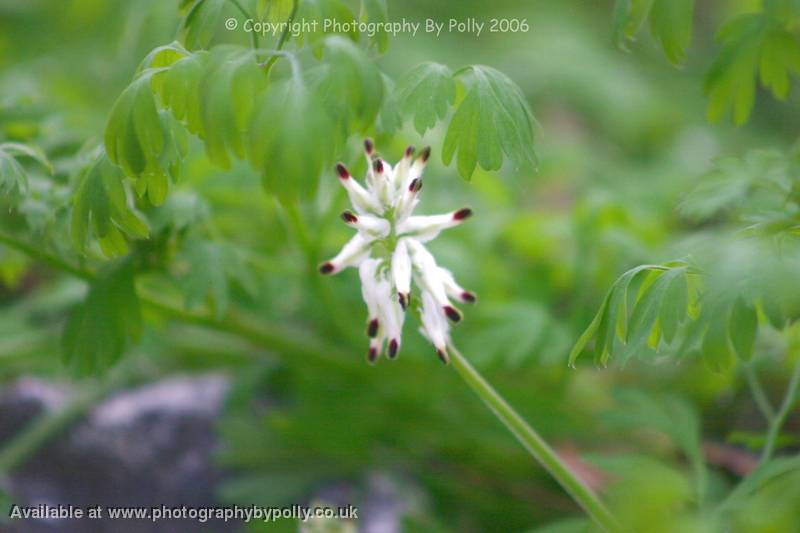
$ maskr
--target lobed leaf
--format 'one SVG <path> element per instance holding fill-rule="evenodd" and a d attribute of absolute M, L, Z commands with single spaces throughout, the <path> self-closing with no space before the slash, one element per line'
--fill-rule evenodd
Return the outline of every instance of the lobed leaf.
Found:
<path fill-rule="evenodd" d="M 179 32 L 180 40 L 190 50 L 207 48 L 213 38 L 218 30 L 222 25 L 221 15 L 222 9 L 227 0 L 196 0 L 187 13 L 183 21 Z"/>
<path fill-rule="evenodd" d="M 104 254 L 108 257 L 124 256 L 128 251 L 125 235 L 131 238 L 143 239 L 148 237 L 149 231 L 147 224 L 131 206 L 123 181 L 124 177 L 119 169 L 109 161 L 105 154 L 101 152 L 92 163 L 81 173 L 73 199 L 73 207 L 71 215 L 71 233 L 73 246 L 83 252 L 91 229 L 97 239 Z"/>
<path fill-rule="evenodd" d="M 456 110 L 447 130 L 442 155 L 444 164 L 449 165 L 455 155 L 459 172 L 466 179 L 470 179 L 478 163 L 484 170 L 499 170 L 506 157 L 518 167 L 534 167 L 536 162 L 533 144 L 533 116 L 521 91 L 506 75 L 492 68 L 483 66 L 472 66 L 472 85 Z"/>
<path fill-rule="evenodd" d="M 15 142 L 0 143 L 0 194 L 9 194 L 13 192 L 18 195 L 23 195 L 27 193 L 29 186 L 28 174 L 23 167 L 16 159 L 21 156 L 33 159 L 44 167 L 51 173 L 54 171 L 52 165 L 44 153 L 40 148 Z"/>
<path fill-rule="evenodd" d="M 447 66 L 431 62 L 427 62 L 414 67 L 399 80 L 397 90 L 397 97 L 401 111 L 405 117 L 413 117 L 415 129 L 422 135 L 439 121 L 445 118 L 456 97 L 456 84 L 451 71 Z"/>
<path fill-rule="evenodd" d="M 249 158 L 252 164 L 261 174 L 264 188 L 285 203 L 309 198 L 315 193 L 321 171 L 330 161 L 332 154 L 329 140 L 334 137 L 334 128 L 321 101 L 303 85 L 300 79 L 272 85 L 261 98 L 252 122 L 249 151 Z"/>
<path fill-rule="evenodd" d="M 255 281 L 252 274 L 234 248 L 225 244 L 195 239 L 191 239 L 185 245 L 182 255 L 184 259 L 190 266 L 188 271 L 181 280 L 181 284 L 184 291 L 185 305 L 189 310 L 203 303 L 210 293 L 212 303 L 218 317 L 222 317 L 227 310 L 229 299 L 230 281 L 236 281 L 250 293 L 254 292 Z"/>
<path fill-rule="evenodd" d="M 62 338 L 63 361 L 79 375 L 92 375 L 100 373 L 117 362 L 127 347 L 139 338 L 142 328 L 141 309 L 134 285 L 134 269 L 132 261 L 128 259 L 111 264 L 98 273 L 97 277 L 90 283 L 89 291 L 84 301 L 75 308 L 67 321 Z"/>

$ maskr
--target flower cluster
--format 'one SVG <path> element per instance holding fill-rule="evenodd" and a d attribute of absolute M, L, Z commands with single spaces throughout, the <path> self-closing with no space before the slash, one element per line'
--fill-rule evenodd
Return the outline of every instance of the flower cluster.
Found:
<path fill-rule="evenodd" d="M 422 327 L 419 331 L 435 346 L 438 357 L 448 364 L 449 322 L 460 322 L 462 313 L 451 303 L 451 299 L 466 303 L 475 303 L 475 295 L 459 286 L 450 271 L 438 265 L 423 243 L 432 240 L 443 230 L 458 225 L 471 216 L 472 210 L 465 208 L 442 215 L 416 216 L 411 215 L 418 202 L 423 182 L 422 174 L 430 155 L 430 148 L 426 148 L 414 159 L 414 147 L 407 148 L 403 157 L 394 168 L 378 156 L 371 141 L 367 139 L 364 144 L 367 163 L 366 188 L 354 179 L 344 165 L 340 163 L 336 167 L 340 182 L 346 190 L 354 210 L 342 212 L 342 220 L 358 231 L 336 256 L 319 267 L 322 274 L 335 274 L 350 266 L 358 268 L 362 286 L 362 294 L 368 310 L 367 333 L 370 338 L 368 361 L 374 362 L 386 347 L 388 357 L 395 358 L 400 348 L 405 312 L 410 307 L 418 311 Z M 412 301 L 411 290 L 412 280 L 419 290 L 419 300 Z"/>

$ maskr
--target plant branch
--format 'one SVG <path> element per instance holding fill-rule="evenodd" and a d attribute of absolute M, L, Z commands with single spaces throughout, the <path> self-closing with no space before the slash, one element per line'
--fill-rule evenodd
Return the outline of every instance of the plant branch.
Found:
<path fill-rule="evenodd" d="M 228 0 L 248 19 L 253 19 L 252 15 L 246 10 L 238 0 Z M 259 48 L 259 44 L 258 33 L 252 30 L 251 34 L 252 44 L 253 48 L 257 50 Z"/>
<path fill-rule="evenodd" d="M 774 452 L 776 446 L 777 438 L 784 423 L 794 405 L 797 400 L 798 392 L 798 387 L 800 387 L 800 358 L 795 365 L 782 402 L 776 414 L 770 422 L 766 440 L 759 463 L 763 464 L 770 460 Z"/>
<path fill-rule="evenodd" d="M 749 387 L 753 396 L 755 403 L 768 423 L 772 423 L 775 416 L 774 408 L 770 402 L 756 373 L 751 364 L 743 365 L 743 371 Z"/>
<path fill-rule="evenodd" d="M 295 17 L 299 6 L 299 0 L 294 0 L 293 3 L 292 9 L 287 19 L 281 34 L 276 45 L 275 50 L 281 51 L 288 37 L 290 28 Z M 277 60 L 278 55 L 273 55 L 267 62 L 264 68 L 267 73 Z"/>
<path fill-rule="evenodd" d="M 555 452 L 547 443 L 496 391 L 471 365 L 457 349 L 451 345 L 448 350 L 452 356 L 453 366 L 465 382 L 484 402 L 493 413 L 511 432 L 534 458 L 584 510 L 597 524 L 607 531 L 616 531 L 619 527 L 611 513 L 589 487 L 584 484 L 562 461 Z"/>

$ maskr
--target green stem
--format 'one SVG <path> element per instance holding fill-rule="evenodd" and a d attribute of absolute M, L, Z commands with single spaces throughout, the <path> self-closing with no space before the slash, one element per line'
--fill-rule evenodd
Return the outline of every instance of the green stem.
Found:
<path fill-rule="evenodd" d="M 61 431 L 84 416 L 91 408 L 98 404 L 109 394 L 134 376 L 130 370 L 124 368 L 108 374 L 105 378 L 90 385 L 77 392 L 67 405 L 57 412 L 44 414 L 32 421 L 6 445 L 0 451 L 0 476 L 8 474 L 20 466 L 45 444 Z"/>
<path fill-rule="evenodd" d="M 494 414 L 511 432 L 534 458 L 584 510 L 600 527 L 607 531 L 616 531 L 619 527 L 615 519 L 596 494 L 579 479 L 561 460 L 555 452 L 546 442 L 495 390 L 471 365 L 454 346 L 450 346 L 449 351 L 452 356 L 453 366 L 465 382 L 484 402 Z"/>
<path fill-rule="evenodd" d="M 768 423 L 772 423 L 775 416 L 775 411 L 769 400 L 757 375 L 751 364 L 743 365 L 743 371 L 749 387 L 753 396 L 756 405 Z"/>
<path fill-rule="evenodd" d="M 281 51 L 288 37 L 290 27 L 297 13 L 299 5 L 299 0 L 294 0 L 292 9 L 288 17 L 275 48 L 276 50 Z M 264 67 L 265 71 L 268 72 L 276 61 L 277 61 L 278 55 L 273 55 L 267 62 Z"/>
<path fill-rule="evenodd" d="M 777 439 L 781 429 L 792 408 L 797 400 L 798 387 L 800 386 L 800 358 L 796 363 L 793 371 L 782 402 L 779 409 L 770 422 L 766 440 L 760 460 L 760 464 L 764 464 L 770 460 L 775 450 Z"/>
<path fill-rule="evenodd" d="M 247 19 L 254 19 L 250 14 L 242 5 L 238 0 L 230 0 L 231 4 L 233 4 L 242 14 Z M 251 33 L 252 44 L 253 48 L 257 50 L 259 47 L 259 41 L 257 32 L 253 31 Z"/>

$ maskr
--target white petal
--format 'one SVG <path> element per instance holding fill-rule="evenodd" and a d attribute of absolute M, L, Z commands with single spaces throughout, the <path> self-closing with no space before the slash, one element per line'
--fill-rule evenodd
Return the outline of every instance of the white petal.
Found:
<path fill-rule="evenodd" d="M 412 235 L 422 242 L 426 242 L 436 237 L 442 230 L 457 226 L 464 222 L 472 213 L 470 209 L 465 208 L 447 214 L 426 216 L 410 216 L 398 224 L 397 229 L 398 234 L 405 235 Z"/>
<path fill-rule="evenodd" d="M 346 190 L 352 206 L 358 213 L 363 214 L 370 212 L 378 213 L 382 211 L 379 204 L 369 191 L 365 189 L 352 177 L 342 163 L 337 165 L 337 171 L 339 175 L 339 181 Z"/>
<path fill-rule="evenodd" d="M 389 233 L 391 228 L 389 222 L 383 218 L 368 214 L 361 214 L 356 216 L 349 212 L 345 212 L 342 217 L 348 225 L 352 226 L 364 234 L 369 238 L 385 238 Z"/>
<path fill-rule="evenodd" d="M 440 278 L 442 281 L 446 291 L 449 296 L 464 303 L 475 303 L 476 297 L 472 292 L 465 289 L 457 283 L 451 271 L 443 267 L 439 267 Z"/>
<path fill-rule="evenodd" d="M 412 271 L 410 257 L 405 239 L 399 239 L 392 257 L 392 275 L 396 291 L 402 307 L 407 305 L 410 292 L 411 277 Z"/>
<path fill-rule="evenodd" d="M 441 309 L 435 299 L 429 291 L 422 291 L 422 308 L 421 319 L 422 327 L 428 340 L 435 346 L 437 350 L 446 350 L 449 340 L 449 325 Z"/>
<path fill-rule="evenodd" d="M 361 282 L 362 295 L 367 307 L 370 320 L 378 318 L 378 298 L 376 272 L 381 261 L 377 259 L 365 259 L 359 267 L 359 274 Z"/>
<path fill-rule="evenodd" d="M 365 237 L 360 233 L 358 233 L 346 243 L 339 253 L 332 259 L 324 263 L 320 267 L 320 272 L 324 274 L 335 274 L 348 267 L 358 265 L 369 255 L 370 247 L 372 240 Z"/>

